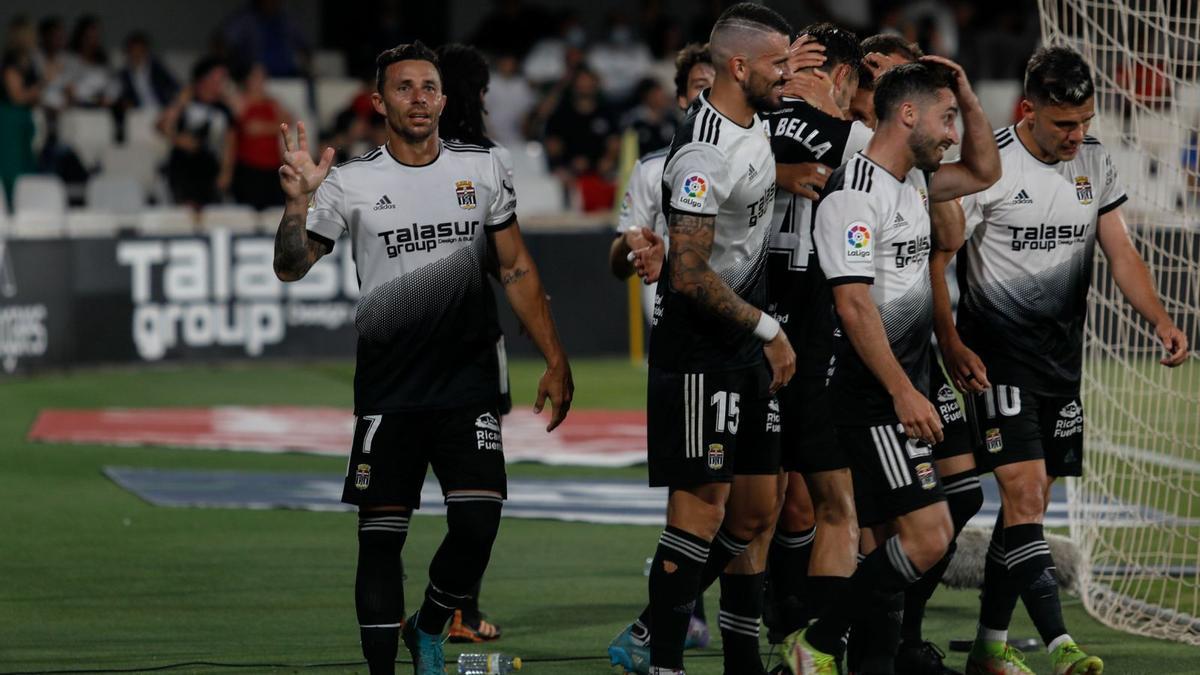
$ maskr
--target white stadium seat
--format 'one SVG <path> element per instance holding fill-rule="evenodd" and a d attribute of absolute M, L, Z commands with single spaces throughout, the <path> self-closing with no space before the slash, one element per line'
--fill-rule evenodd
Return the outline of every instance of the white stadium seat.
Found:
<path fill-rule="evenodd" d="M 322 129 L 327 129 L 332 126 L 338 113 L 347 108 L 362 86 L 358 80 L 350 78 L 323 78 L 316 82 L 317 117 Z"/>
<path fill-rule="evenodd" d="M 26 211 L 17 213 L 12 222 L 10 233 L 13 238 L 32 239 L 51 239 L 63 236 L 65 229 L 65 215 L 61 213 L 54 213 L 46 211 Z"/>
<path fill-rule="evenodd" d="M 346 75 L 346 60 L 344 55 L 341 51 L 333 50 L 316 50 L 312 57 L 313 73 L 316 78 L 340 78 Z"/>
<path fill-rule="evenodd" d="M 257 216 L 258 226 L 258 231 L 269 235 L 274 236 L 282 219 L 284 207 L 268 207 L 258 212 Z"/>
<path fill-rule="evenodd" d="M 196 233 L 196 217 L 192 210 L 186 207 L 158 207 L 145 210 L 140 216 L 138 223 L 138 230 L 141 235 L 148 236 L 186 235 Z"/>
<path fill-rule="evenodd" d="M 517 194 L 517 214 L 519 219 L 524 217 L 562 213 L 566 208 L 563 196 L 563 184 L 555 177 L 550 175 L 522 176 L 514 172 L 514 184 Z"/>
<path fill-rule="evenodd" d="M 91 238 L 114 237 L 125 223 L 119 216 L 113 213 L 84 209 L 73 209 L 66 216 L 66 233 L 68 237 L 77 238 Z"/>
<path fill-rule="evenodd" d="M 159 153 L 165 146 L 141 142 L 128 142 L 123 145 L 112 145 L 105 149 L 101 157 L 101 173 L 129 176 L 137 180 L 144 192 L 152 192 L 160 177 L 158 171 L 165 158 Z"/>
<path fill-rule="evenodd" d="M 86 167 L 92 167 L 99 163 L 103 150 L 115 142 L 115 123 L 111 111 L 95 109 L 67 109 L 60 114 L 58 128 L 61 141 L 73 149 Z"/>
<path fill-rule="evenodd" d="M 91 179 L 87 185 L 85 203 L 89 209 L 122 215 L 139 213 L 146 206 L 146 195 L 144 187 L 137 177 L 112 173 L 105 171 Z"/>
<path fill-rule="evenodd" d="M 210 231 L 216 229 L 225 229 L 238 234 L 255 232 L 258 224 L 258 216 L 255 210 L 249 206 L 218 204 L 205 207 L 200 214 L 200 224 L 203 231 Z"/>
<path fill-rule="evenodd" d="M 311 150 L 316 151 L 319 131 L 316 115 L 309 105 L 308 84 L 305 80 L 297 78 L 278 78 L 268 80 L 267 85 L 268 94 L 276 100 L 287 112 L 294 119 L 289 121 L 289 125 L 293 127 L 296 120 L 303 121 L 308 132 Z"/>
<path fill-rule="evenodd" d="M 14 190 L 14 211 L 19 214 L 23 212 L 49 213 L 59 216 L 65 214 L 68 202 L 66 188 L 61 179 L 53 175 L 28 174 L 18 177 Z"/>

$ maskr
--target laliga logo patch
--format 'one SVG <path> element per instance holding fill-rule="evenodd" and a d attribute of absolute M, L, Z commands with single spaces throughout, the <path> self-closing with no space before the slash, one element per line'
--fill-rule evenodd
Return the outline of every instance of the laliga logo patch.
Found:
<path fill-rule="evenodd" d="M 369 487 L 371 466 L 368 464 L 359 464 L 356 466 L 355 481 L 355 487 L 359 490 L 365 490 Z"/>
<path fill-rule="evenodd" d="M 916 473 L 923 490 L 930 490 L 936 487 L 937 481 L 936 474 L 932 465 L 926 461 L 916 466 Z"/>
<path fill-rule="evenodd" d="M 627 216 L 630 214 L 632 207 L 632 197 L 631 193 L 627 191 L 625 193 L 621 203 L 620 214 L 623 217 Z"/>
<path fill-rule="evenodd" d="M 707 463 L 710 470 L 719 470 L 723 468 L 725 459 L 725 455 L 723 445 L 718 443 L 709 444 L 708 450 Z"/>
<path fill-rule="evenodd" d="M 872 260 L 871 235 L 865 222 L 854 222 L 846 229 L 846 257 L 850 260 L 868 262 Z"/>
<path fill-rule="evenodd" d="M 699 209 L 703 207 L 708 188 L 708 183 L 707 178 L 700 174 L 693 174 L 683 181 L 681 188 L 681 194 L 678 202 L 684 205 Z"/>

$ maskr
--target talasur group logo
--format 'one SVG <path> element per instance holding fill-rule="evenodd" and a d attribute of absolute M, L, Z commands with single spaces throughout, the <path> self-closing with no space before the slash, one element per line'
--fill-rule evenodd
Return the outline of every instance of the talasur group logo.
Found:
<path fill-rule="evenodd" d="M 847 228 L 846 235 L 846 252 L 847 258 L 863 261 L 867 261 L 871 260 L 872 250 L 870 246 L 871 238 L 870 231 L 865 223 L 857 222 L 852 224 Z"/>
<path fill-rule="evenodd" d="M 699 174 L 693 174 L 683 181 L 681 187 L 681 194 L 679 200 L 681 204 L 694 208 L 702 208 L 704 204 L 707 191 L 707 181 L 705 177 Z"/>

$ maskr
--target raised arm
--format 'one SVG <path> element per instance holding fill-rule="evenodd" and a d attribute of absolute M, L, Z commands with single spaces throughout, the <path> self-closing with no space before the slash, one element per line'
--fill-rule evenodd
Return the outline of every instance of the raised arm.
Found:
<path fill-rule="evenodd" d="M 1098 238 L 1100 246 L 1108 259 L 1113 279 L 1125 297 L 1139 314 L 1154 327 L 1156 335 L 1167 351 L 1167 355 L 1159 361 L 1165 366 L 1176 367 L 1188 359 L 1188 339 L 1181 329 L 1173 322 L 1156 292 L 1152 278 L 1147 267 L 1130 239 L 1125 221 L 1119 207 L 1110 210 L 1099 217 L 1098 228 Z"/>
<path fill-rule="evenodd" d="M 936 56 L 926 56 L 921 60 L 941 64 L 955 71 L 954 92 L 963 122 L 962 148 L 960 161 L 943 164 L 934 174 L 929 186 L 931 202 L 946 201 L 985 190 L 1001 177 L 1001 164 L 999 151 L 986 115 L 961 66 L 948 59 Z"/>
<path fill-rule="evenodd" d="M 274 268 L 277 277 L 283 281 L 296 281 L 302 278 L 317 260 L 329 251 L 326 244 L 308 236 L 306 226 L 308 207 L 313 194 L 328 175 L 333 162 L 334 152 L 332 148 L 326 148 L 319 163 L 315 163 L 310 155 L 305 128 L 303 122 L 297 122 L 297 138 L 294 142 L 288 135 L 288 126 L 285 122 L 280 127 L 285 146 L 284 163 L 279 170 L 281 187 L 285 195 L 285 210 L 275 237 Z"/>
<path fill-rule="evenodd" d="M 545 359 L 547 367 L 539 381 L 534 411 L 540 414 L 548 397 L 553 407 L 553 416 L 546 429 L 550 432 L 563 421 L 568 413 L 573 395 L 574 384 L 568 358 L 561 344 L 551 313 L 548 297 L 542 285 L 536 266 L 525 245 L 518 224 L 514 222 L 503 229 L 489 233 L 489 242 L 496 254 L 499 277 L 507 298 L 519 320 Z"/>
<path fill-rule="evenodd" d="M 795 371 L 795 355 L 785 334 L 774 319 L 739 297 L 709 265 L 715 231 L 715 217 L 672 211 L 668 218 L 668 227 L 671 249 L 668 259 L 668 277 L 671 288 L 689 298 L 696 304 L 726 321 L 747 331 L 752 331 L 766 342 L 764 351 L 771 366 L 773 375 L 771 391 L 776 391 L 790 380 Z"/>

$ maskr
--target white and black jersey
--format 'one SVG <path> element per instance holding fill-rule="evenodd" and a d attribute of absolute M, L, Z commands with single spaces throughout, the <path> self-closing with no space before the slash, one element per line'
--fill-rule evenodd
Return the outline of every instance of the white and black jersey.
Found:
<path fill-rule="evenodd" d="M 1016 127 L 1007 127 L 995 133 L 1002 160 L 1002 177 L 991 188 L 963 199 L 968 236 L 957 261 L 961 294 L 956 325 L 964 341 L 985 362 L 990 380 L 1051 396 L 1072 396 L 1078 391 L 1081 373 L 1083 332 L 1099 216 L 1115 208 L 1126 200 L 1114 163 L 1099 141 L 1087 135 L 1074 160 L 1046 164 L 1032 155 L 1018 137 Z"/>
<path fill-rule="evenodd" d="M 355 323 L 359 333 L 354 389 L 356 415 L 457 407 L 496 398 L 500 388 L 498 341 L 500 334 L 494 297 L 486 277 L 487 233 L 500 230 L 514 223 L 516 199 L 509 168 L 499 148 L 443 140 L 437 158 L 422 167 L 403 164 L 392 156 L 386 145 L 333 168 L 314 196 L 306 224 L 310 235 L 331 246 L 342 232 L 349 231 L 360 287 Z"/>
<path fill-rule="evenodd" d="M 931 243 L 927 175 L 916 167 L 899 179 L 864 155 L 859 153 L 833 175 L 826 195 L 817 205 L 814 228 L 817 262 L 829 284 L 870 283 L 870 295 L 878 309 L 892 351 L 915 387 L 928 396 L 930 341 L 932 337 L 932 294 L 928 266 Z M 895 419 L 892 398 L 859 356 L 842 329 L 837 331 L 834 346 L 835 365 L 830 382 L 835 420 L 839 424 L 858 426 L 887 423 Z"/>
<path fill-rule="evenodd" d="M 618 219 L 618 234 L 622 234 L 634 227 L 648 227 L 664 239 L 664 254 L 669 245 L 666 220 L 662 210 L 662 176 L 669 147 L 645 154 L 635 165 L 630 174 L 622 201 Z M 644 312 L 648 321 L 652 321 L 654 301 L 658 283 L 642 284 L 641 293 Z"/>
<path fill-rule="evenodd" d="M 829 337 L 822 332 L 832 331 L 831 309 L 827 290 L 821 288 L 819 272 L 809 273 L 810 260 L 814 254 L 812 231 L 814 202 L 786 190 L 778 189 L 771 226 L 768 268 L 768 309 L 782 325 L 797 350 L 797 375 L 816 375 L 827 367 Z M 866 147 L 874 133 L 863 122 L 844 120 L 831 116 L 800 99 L 785 98 L 781 109 L 764 114 L 771 133 L 771 145 L 777 164 L 822 163 L 834 170 L 846 163 L 856 153 Z M 810 335 L 809 328 L 822 335 Z"/>
<path fill-rule="evenodd" d="M 671 212 L 715 217 L 715 231 L 709 265 L 739 297 L 758 308 L 766 307 L 766 262 L 770 224 L 774 203 L 776 173 L 766 126 L 757 114 L 748 128 L 740 126 L 709 105 L 707 91 L 694 102 L 668 153 L 662 178 L 663 213 L 670 217 Z M 652 325 L 649 360 L 652 366 L 676 372 L 699 372 L 729 370 L 763 364 L 762 343 L 751 331 L 734 325 L 671 288 L 668 274 L 657 290 Z M 669 270 L 672 253 L 668 250 L 665 270 Z"/>

